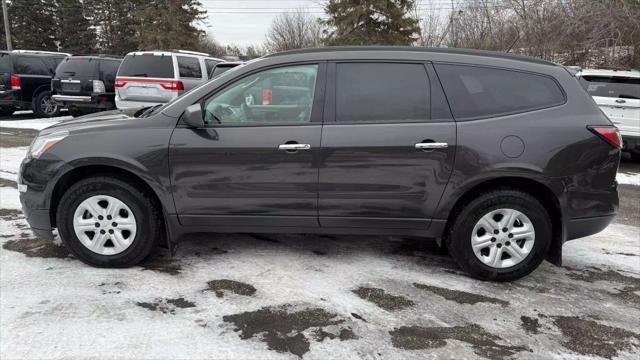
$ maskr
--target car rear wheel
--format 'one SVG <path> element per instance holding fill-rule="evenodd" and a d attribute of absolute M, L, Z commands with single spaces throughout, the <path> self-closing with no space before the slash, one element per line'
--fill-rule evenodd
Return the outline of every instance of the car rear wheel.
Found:
<path fill-rule="evenodd" d="M 543 205 L 531 195 L 515 190 L 504 189 L 484 193 L 470 202 L 459 212 L 449 232 L 447 244 L 452 255 L 458 264 L 472 276 L 483 280 L 508 281 L 519 279 L 536 269 L 544 259 L 550 246 L 552 233 L 550 217 Z"/>
<path fill-rule="evenodd" d="M 69 188 L 63 195 L 59 204 L 56 218 L 59 233 L 64 243 L 76 257 L 88 264 L 99 267 L 127 267 L 135 265 L 148 256 L 161 235 L 162 224 L 158 210 L 150 196 L 125 181 L 109 177 L 93 177 L 80 181 Z"/>
<path fill-rule="evenodd" d="M 49 91 L 42 91 L 35 96 L 33 100 L 33 110 L 36 116 L 41 117 L 54 117 L 60 115 L 60 105 L 53 100 Z"/>
<path fill-rule="evenodd" d="M 15 108 L 11 106 L 8 106 L 4 107 L 0 107 L 0 116 L 8 116 L 12 115 L 15 111 Z"/>

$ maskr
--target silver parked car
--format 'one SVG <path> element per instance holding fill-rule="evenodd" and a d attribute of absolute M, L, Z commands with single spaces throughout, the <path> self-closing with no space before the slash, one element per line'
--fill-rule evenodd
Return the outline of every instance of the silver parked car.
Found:
<path fill-rule="evenodd" d="M 208 54 L 182 50 L 173 51 L 138 51 L 127 54 L 119 68 L 115 83 L 115 100 L 117 109 L 128 109 L 146 107 L 166 103 L 208 80 L 208 75 L 215 65 L 223 60 L 212 57 Z"/>

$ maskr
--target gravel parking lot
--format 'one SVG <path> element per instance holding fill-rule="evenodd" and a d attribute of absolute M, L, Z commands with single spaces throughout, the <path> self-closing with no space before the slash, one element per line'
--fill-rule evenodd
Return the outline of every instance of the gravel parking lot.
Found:
<path fill-rule="evenodd" d="M 465 276 L 446 253 L 432 244 L 409 238 L 381 236 L 319 236 L 303 235 L 197 234 L 186 239 L 172 259 L 164 249 L 140 267 L 119 270 L 91 268 L 74 259 L 60 244 L 34 238 L 20 210 L 15 180 L 18 167 L 36 130 L 66 118 L 35 119 L 25 112 L 14 118 L 0 118 L 0 359 L 21 358 L 189 358 L 417 358 L 605 358 L 638 359 L 640 345 L 640 165 L 624 161 L 619 172 L 621 208 L 617 221 L 600 234 L 565 244 L 563 268 L 544 263 L 537 271 L 520 281 L 501 284 L 476 281 Z"/>

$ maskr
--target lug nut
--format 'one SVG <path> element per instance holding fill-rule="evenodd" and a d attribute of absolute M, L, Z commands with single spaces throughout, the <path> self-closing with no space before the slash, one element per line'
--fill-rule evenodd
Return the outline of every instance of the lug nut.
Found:
<path fill-rule="evenodd" d="M 96 229 L 97 228 L 101 226 L 100 225 L 97 221 L 95 224 Z"/>
<path fill-rule="evenodd" d="M 104 219 L 102 215 L 98 216 L 99 221 L 100 220 L 103 220 Z"/>
<path fill-rule="evenodd" d="M 112 216 L 111 215 L 107 215 L 107 220 L 111 220 L 112 218 Z"/>
<path fill-rule="evenodd" d="M 497 230 L 494 230 L 494 234 L 499 234 L 499 230 L 495 229 Z"/>
<path fill-rule="evenodd" d="M 502 229 L 503 232 L 507 232 L 508 230 L 506 227 Z"/>
<path fill-rule="evenodd" d="M 491 242 L 495 242 L 496 240 L 497 239 L 492 237 L 491 240 Z"/>
<path fill-rule="evenodd" d="M 511 244 L 508 240 L 505 244 L 506 246 L 510 246 Z"/>
<path fill-rule="evenodd" d="M 115 222 L 113 222 L 112 225 L 113 227 L 117 227 L 118 224 Z"/>
<path fill-rule="evenodd" d="M 498 243 L 497 246 L 499 248 L 503 247 L 502 246 L 502 244 Z"/>
<path fill-rule="evenodd" d="M 101 235 L 102 234 L 105 234 L 106 233 L 104 229 L 100 230 Z"/>
<path fill-rule="evenodd" d="M 508 236 L 509 238 L 513 238 L 514 235 L 511 233 L 509 233 Z"/>
<path fill-rule="evenodd" d="M 111 228 L 109 231 L 109 234 L 113 234 L 114 232 L 113 228 L 112 230 Z"/>

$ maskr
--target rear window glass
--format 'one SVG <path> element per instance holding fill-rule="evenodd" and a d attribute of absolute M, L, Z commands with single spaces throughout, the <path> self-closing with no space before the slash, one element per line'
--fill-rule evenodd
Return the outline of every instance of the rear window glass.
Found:
<path fill-rule="evenodd" d="M 168 55 L 161 56 L 151 55 L 127 55 L 124 59 L 118 71 L 118 76 L 143 77 L 166 78 L 174 78 L 174 73 L 172 56 Z"/>
<path fill-rule="evenodd" d="M 337 66 L 336 101 L 336 122 L 406 121 L 427 121 L 429 117 L 429 79 L 423 64 L 371 63 L 342 63 Z"/>
<path fill-rule="evenodd" d="M 191 78 L 202 78 L 202 73 L 200 63 L 198 58 L 178 56 L 177 58 L 180 77 Z"/>
<path fill-rule="evenodd" d="M 114 81 L 116 74 L 121 63 L 121 61 L 115 60 L 102 60 L 100 63 L 100 72 L 103 79 L 101 80 Z"/>
<path fill-rule="evenodd" d="M 95 76 L 95 72 L 97 60 L 89 58 L 67 58 L 59 64 L 56 73 L 56 78 L 79 77 L 91 77 Z"/>
<path fill-rule="evenodd" d="M 580 78 L 580 82 L 585 89 L 591 96 L 606 97 L 621 98 L 640 99 L 640 78 L 616 77 L 590 76 L 584 76 Z"/>
<path fill-rule="evenodd" d="M 5 73 L 10 73 L 11 71 L 11 56 L 8 54 L 4 53 L 0 53 L 0 74 Z"/>
<path fill-rule="evenodd" d="M 238 65 L 219 65 L 218 66 L 217 65 L 211 73 L 210 76 L 211 80 L 212 79 L 233 68 L 237 66 Z"/>
<path fill-rule="evenodd" d="M 454 117 L 459 120 L 489 117 L 529 111 L 559 105 L 565 103 L 565 97 L 560 87 L 552 78 L 542 75 L 501 69 L 473 66 L 436 64 L 435 66 L 450 104 Z"/>
<path fill-rule="evenodd" d="M 205 62 L 207 74 L 211 75 L 213 69 L 215 68 L 218 61 L 211 60 L 209 59 L 205 59 Z"/>
<path fill-rule="evenodd" d="M 14 69 L 16 74 L 44 75 L 52 75 L 48 67 L 43 60 L 37 57 L 19 56 L 14 57 Z"/>

